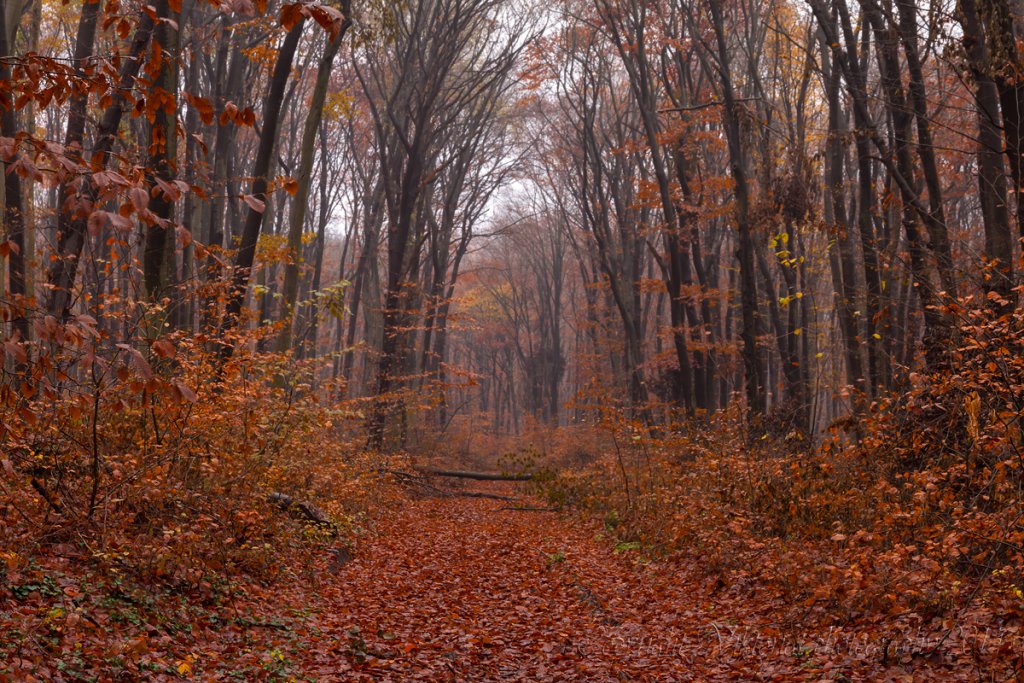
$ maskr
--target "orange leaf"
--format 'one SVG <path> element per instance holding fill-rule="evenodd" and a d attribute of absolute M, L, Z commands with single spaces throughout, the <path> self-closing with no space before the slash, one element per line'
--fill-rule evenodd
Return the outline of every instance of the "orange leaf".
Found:
<path fill-rule="evenodd" d="M 299 3 L 292 3 L 282 6 L 280 14 L 279 22 L 285 29 L 290 30 L 299 22 L 303 19 L 303 6 Z"/>
<path fill-rule="evenodd" d="M 151 343 L 151 348 L 154 354 L 155 355 L 162 358 L 173 358 L 175 354 L 175 347 L 170 341 L 164 340 L 158 340 Z"/>

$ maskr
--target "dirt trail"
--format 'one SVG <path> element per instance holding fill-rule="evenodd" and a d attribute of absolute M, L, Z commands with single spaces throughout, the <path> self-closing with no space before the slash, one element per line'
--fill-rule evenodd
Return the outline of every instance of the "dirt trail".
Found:
<path fill-rule="evenodd" d="M 722 638 L 729 626 L 701 608 L 701 584 L 673 568 L 638 563 L 635 552 L 616 553 L 607 540 L 596 539 L 600 527 L 555 513 L 502 510 L 506 503 L 484 499 L 446 498 L 413 501 L 386 519 L 353 560 L 344 566 L 321 593 L 323 617 L 311 657 L 319 680 L 442 681 L 491 681 L 750 680 L 760 666 L 739 637 Z M 805 662 L 793 662 L 793 667 L 772 665 L 773 673 L 791 681 L 809 675 Z"/>

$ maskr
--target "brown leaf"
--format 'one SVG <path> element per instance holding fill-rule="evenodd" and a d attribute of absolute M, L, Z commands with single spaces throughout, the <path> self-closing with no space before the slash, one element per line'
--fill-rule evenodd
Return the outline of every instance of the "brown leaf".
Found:
<path fill-rule="evenodd" d="M 282 6 L 279 19 L 281 26 L 287 30 L 291 30 L 297 23 L 303 20 L 303 5 L 300 3 L 290 3 Z"/>
<path fill-rule="evenodd" d="M 128 194 L 131 204 L 137 212 L 141 212 L 148 207 L 149 199 L 149 193 L 144 189 L 140 187 L 135 187 L 128 191 Z"/>
<path fill-rule="evenodd" d="M 173 358 L 175 354 L 175 347 L 169 340 L 156 340 L 150 345 L 153 352 L 157 357 L 166 358 Z"/>
<path fill-rule="evenodd" d="M 195 403 L 198 397 L 192 389 L 182 382 L 176 380 L 173 382 L 173 386 L 180 394 L 182 399 L 190 403 Z"/>
<path fill-rule="evenodd" d="M 245 194 L 241 197 L 247 205 L 254 211 L 262 214 L 265 210 L 266 206 L 264 201 L 250 194 Z"/>

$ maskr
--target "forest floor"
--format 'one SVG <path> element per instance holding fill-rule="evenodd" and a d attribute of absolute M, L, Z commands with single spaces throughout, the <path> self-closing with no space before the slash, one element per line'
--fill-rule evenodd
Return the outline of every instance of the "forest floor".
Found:
<path fill-rule="evenodd" d="M 518 496 L 515 501 L 450 496 L 413 498 L 385 510 L 345 562 L 282 557 L 282 576 L 270 583 L 237 585 L 204 602 L 169 591 L 155 596 L 153 587 L 80 571 L 69 564 L 24 575 L 15 612 L 46 617 L 0 655 L 12 669 L 0 665 L 0 680 L 95 681 L 572 681 L 841 681 L 992 680 L 969 661 L 964 633 L 923 632 L 919 641 L 897 638 L 883 628 L 819 628 L 794 620 L 794 609 L 752 585 L 728 585 L 700 570 L 699 562 L 647 558 L 635 544 L 616 544 L 600 524 L 575 514 L 523 508 L 539 505 L 504 483 L 475 485 L 472 490 Z"/>
<path fill-rule="evenodd" d="M 838 629 L 802 633 L 800 624 L 783 627 L 780 605 L 747 588 L 730 588 L 691 567 L 645 558 L 630 544 L 615 546 L 599 525 L 572 515 L 525 508 L 533 503 L 447 497 L 412 500 L 386 519 L 352 559 L 318 588 L 319 611 L 307 630 L 295 632 L 288 658 L 297 674 L 324 681 L 750 681 L 837 681 L 988 680 L 959 655 L 962 634 L 945 638 L 934 654 L 927 651 L 944 636 L 936 632 L 918 642 L 894 642 L 891 636 Z M 495 484 L 482 487 L 489 492 L 511 493 L 511 487 Z"/>

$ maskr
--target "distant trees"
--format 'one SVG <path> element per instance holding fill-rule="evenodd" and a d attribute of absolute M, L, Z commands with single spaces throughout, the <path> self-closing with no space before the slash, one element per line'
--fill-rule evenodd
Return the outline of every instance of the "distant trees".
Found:
<path fill-rule="evenodd" d="M 536 111 L 540 135 L 552 141 L 543 153 L 548 176 L 531 181 L 555 197 L 578 267 L 585 312 L 563 324 L 591 329 L 592 354 L 609 334 L 606 370 L 635 407 L 663 397 L 693 416 L 723 407 L 742 384 L 747 409 L 801 435 L 811 435 L 845 410 L 864 410 L 870 398 L 900 384 L 919 362 L 942 368 L 956 339 L 958 296 L 982 293 L 996 311 L 1015 306 L 1009 188 L 1018 154 L 1012 84 L 996 82 L 1020 64 L 1007 7 L 961 5 L 957 30 L 946 30 L 914 4 L 811 0 L 809 17 L 790 5 L 643 2 L 574 2 L 533 63 L 544 84 Z M 953 91 L 976 102 L 975 133 L 954 133 L 965 121 L 934 94 Z M 974 166 L 979 170 L 973 194 L 950 179 Z M 531 317 L 522 311 L 507 316 L 523 328 Z M 972 89 L 958 79 L 964 64 Z"/>
<path fill-rule="evenodd" d="M 914 370 L 948 365 L 964 309 L 981 301 L 995 317 L 1016 309 L 1024 147 L 1019 16 L 1002 0 L 966 0 L 942 17 L 908 0 L 809 0 L 806 6 L 787 2 L 576 0 L 549 8 L 488 0 L 432 0 L 404 5 L 292 2 L 81 3 L 80 12 L 47 0 L 6 5 L 0 21 L 0 153 L 3 163 L 3 334 L 29 358 L 44 352 L 39 333 L 94 318 L 107 343 L 145 350 L 163 334 L 196 335 L 226 368 L 232 356 L 273 351 L 313 369 L 311 392 L 366 400 L 370 447 L 402 442 L 411 423 L 437 430 L 482 412 L 493 429 L 515 431 L 528 419 L 555 423 L 598 417 L 594 404 L 619 403 L 652 429 L 737 405 L 764 425 L 801 440 L 907 382 Z"/>
<path fill-rule="evenodd" d="M 432 267 L 427 306 L 435 310 L 451 260 L 448 254 L 457 211 L 470 211 L 468 228 L 483 205 L 467 177 L 473 166 L 491 163 L 481 152 L 494 151 L 483 145 L 511 87 L 511 74 L 526 39 L 522 26 L 503 27 L 497 22 L 502 5 L 496 0 L 431 0 L 392 12 L 391 40 L 368 49 L 355 65 L 373 123 L 385 212 L 386 260 L 381 347 L 376 390 L 378 400 L 369 424 L 371 446 L 381 447 L 385 426 L 395 406 L 392 394 L 404 369 L 402 359 L 410 345 L 409 328 L 414 312 L 424 302 L 416 286 L 423 266 Z M 424 263 L 421 259 L 423 244 L 429 240 L 432 256 Z M 427 343 L 437 315 L 428 313 Z M 440 181 L 444 184 L 445 195 L 433 195 Z"/>

